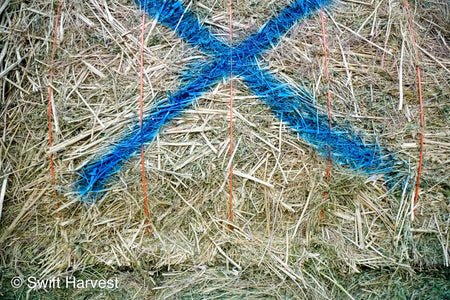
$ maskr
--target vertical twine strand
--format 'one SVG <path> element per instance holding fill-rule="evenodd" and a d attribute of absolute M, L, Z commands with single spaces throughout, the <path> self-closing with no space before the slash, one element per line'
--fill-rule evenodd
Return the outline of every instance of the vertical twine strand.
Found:
<path fill-rule="evenodd" d="M 327 85 L 327 103 L 328 113 L 329 129 L 331 133 L 332 127 L 331 104 L 330 83 L 328 65 L 327 50 L 326 33 L 325 29 L 324 12 L 323 7 L 321 7 L 321 13 L 322 35 L 323 39 L 324 57 L 325 70 Z M 331 158 L 332 148 L 333 147 L 329 146 L 328 151 L 328 164 L 326 176 L 326 182 L 328 186 L 329 180 L 331 172 Z M 320 216 L 320 220 L 322 223 L 324 212 L 324 210 L 322 210 Z M 323 201 L 325 202 L 327 198 L 327 191 L 324 192 L 324 197 Z"/>
<path fill-rule="evenodd" d="M 233 176 L 233 166 L 232 162 L 233 154 L 233 60 L 232 56 L 233 48 L 233 25 L 232 23 L 233 19 L 232 0 L 229 0 L 229 24 L 230 46 L 230 159 L 229 180 L 229 184 L 230 188 L 229 192 L 230 196 L 229 201 L 229 220 L 231 224 L 233 221 L 233 180 L 232 182 Z M 234 226 L 230 225 L 232 231 Z"/>
<path fill-rule="evenodd" d="M 60 0 L 58 6 L 57 11 L 54 28 L 54 32 L 52 48 L 51 57 L 51 64 L 49 78 L 48 95 L 49 93 L 48 108 L 48 118 L 49 140 L 49 148 L 53 147 L 52 146 L 52 113 L 53 91 L 52 86 L 53 80 L 54 58 L 56 50 L 56 46 L 58 26 L 59 22 L 62 3 L 62 0 Z M 61 220 L 61 215 L 59 211 L 59 204 L 57 200 L 56 188 L 55 187 L 56 184 L 54 166 L 53 154 L 54 153 L 50 152 L 50 164 L 51 182 L 53 194 L 55 205 L 55 209 L 57 213 L 58 219 Z"/>
<path fill-rule="evenodd" d="M 418 63 L 418 49 L 415 37 L 410 9 L 409 5 L 407 0 L 404 0 L 405 4 L 406 10 L 408 17 L 409 24 L 415 55 L 416 56 L 415 60 L 417 77 L 418 85 L 418 92 L 420 111 L 420 126 L 421 128 L 420 145 L 419 163 L 418 167 L 416 183 L 413 205 L 412 210 L 412 216 L 411 214 L 412 221 L 414 220 L 418 198 L 420 183 L 421 174 L 423 161 L 424 139 L 424 120 L 423 101 L 422 97 L 421 74 L 420 67 Z"/>
<path fill-rule="evenodd" d="M 146 17 L 145 6 L 143 10 L 142 21 L 141 39 L 140 58 L 140 95 L 139 99 L 140 103 L 140 109 L 139 113 L 140 121 L 139 123 L 140 127 L 141 141 L 141 156 L 142 178 L 144 201 L 145 212 L 147 225 L 146 228 L 149 235 L 150 233 L 149 213 L 148 210 L 148 201 L 146 187 L 145 171 L 144 152 L 143 137 L 142 133 L 143 115 L 143 72 L 144 60 L 143 56 L 144 48 L 144 44 L 145 22 L 145 15 Z"/>

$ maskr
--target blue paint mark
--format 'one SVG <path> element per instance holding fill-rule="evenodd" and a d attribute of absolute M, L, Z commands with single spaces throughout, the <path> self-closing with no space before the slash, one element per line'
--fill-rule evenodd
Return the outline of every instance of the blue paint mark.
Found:
<path fill-rule="evenodd" d="M 234 47 L 230 46 L 214 37 L 209 30 L 199 23 L 197 17 L 184 6 L 181 1 L 171 0 L 140 0 L 139 3 L 151 17 L 174 31 L 189 44 L 198 48 L 209 56 L 209 62 L 202 64 L 198 71 L 187 71 L 183 78 L 188 80 L 175 95 L 169 95 L 167 99 L 157 104 L 143 121 L 142 129 L 138 124 L 104 155 L 81 169 L 80 179 L 77 183 L 77 190 L 84 200 L 95 200 L 105 189 L 113 174 L 119 171 L 121 167 L 140 147 L 142 143 L 151 143 L 160 129 L 174 118 L 182 114 L 185 109 L 204 93 L 213 88 L 217 82 L 230 76 L 231 62 L 234 75 L 242 77 L 253 93 L 269 106 L 276 117 L 286 123 L 303 139 L 308 142 L 320 153 L 327 156 L 329 147 L 332 147 L 332 160 L 336 162 L 367 173 L 377 172 L 388 173 L 392 171 L 395 161 L 385 149 L 381 149 L 377 143 L 367 144 L 347 126 L 334 124 L 331 132 L 328 125 L 328 116 L 320 112 L 314 104 L 311 96 L 304 90 L 300 91 L 284 83 L 267 71 L 258 67 L 257 61 L 261 54 L 278 43 L 282 37 L 297 21 L 311 14 L 322 6 L 329 4 L 331 0 L 297 0 L 264 25 L 259 32 L 253 34 L 245 41 Z"/>

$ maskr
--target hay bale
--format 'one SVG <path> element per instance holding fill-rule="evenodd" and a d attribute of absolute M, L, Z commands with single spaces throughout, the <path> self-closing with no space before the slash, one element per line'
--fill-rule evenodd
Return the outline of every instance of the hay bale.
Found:
<path fill-rule="evenodd" d="M 350 122 L 368 137 L 374 137 L 407 163 L 410 186 L 414 186 L 419 154 L 419 111 L 414 61 L 419 61 L 423 72 L 425 127 L 425 153 L 419 204 L 414 222 L 410 222 L 413 188 L 391 193 L 382 176 L 367 176 L 333 163 L 330 181 L 326 182 L 327 161 L 288 129 L 237 77 L 234 81 L 234 230 L 230 230 L 228 219 L 229 82 L 225 80 L 200 97 L 188 111 L 163 129 L 145 151 L 145 174 L 147 180 L 151 235 L 146 230 L 139 154 L 127 161 L 104 196 L 93 205 L 78 201 L 73 189 L 79 168 L 103 152 L 138 122 L 141 12 L 131 1 L 119 0 L 64 1 L 57 38 L 52 86 L 54 91 L 53 148 L 48 147 L 48 83 L 56 6 L 54 1 L 9 1 L 0 6 L 0 51 L 1 115 L 0 160 L 3 208 L 0 226 L 2 297 L 19 298 L 24 296 L 51 298 L 71 297 L 132 298 L 310 298 L 314 299 L 404 297 L 448 297 L 449 233 L 449 103 L 449 4 L 445 1 L 422 1 L 411 6 L 420 53 L 414 53 L 403 1 L 348 1 L 336 3 L 326 12 L 326 24 L 333 116 L 341 122 Z M 315 97 L 317 105 L 326 108 L 327 87 L 324 72 L 320 16 L 315 15 L 296 24 L 275 48 L 264 54 L 261 62 L 292 85 L 305 86 Z M 144 56 L 144 112 L 149 112 L 154 105 L 180 86 L 182 71 L 207 58 L 204 53 L 182 41 L 170 30 L 147 17 Z M 291 1 L 244 1 L 233 3 L 235 40 L 244 40 Z M 61 278 L 72 275 L 80 279 L 118 279 L 118 289 L 84 289 L 68 288 L 28 291 L 29 287 L 11 288 L 11 278 L 16 277 Z M 221 39 L 228 39 L 228 1 L 191 1 L 190 9 Z M 55 210 L 49 166 L 49 153 L 53 153 L 60 218 Z"/>

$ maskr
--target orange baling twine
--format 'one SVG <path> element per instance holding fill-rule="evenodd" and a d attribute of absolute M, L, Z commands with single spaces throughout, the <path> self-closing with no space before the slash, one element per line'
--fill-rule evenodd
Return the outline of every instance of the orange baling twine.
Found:
<path fill-rule="evenodd" d="M 49 91 L 48 112 L 49 120 L 48 124 L 49 132 L 49 147 L 52 148 L 52 91 L 53 93 L 52 87 L 53 77 L 54 59 L 56 48 L 57 33 L 60 16 L 60 13 L 62 4 L 62 0 L 60 0 L 58 5 L 56 17 L 55 21 L 53 42 L 51 56 L 51 63 L 49 79 L 49 85 L 48 87 Z M 54 163 L 53 158 L 53 154 L 54 153 L 50 152 L 50 162 L 51 182 L 55 204 L 57 214 L 60 221 L 61 217 L 59 210 L 59 204 L 57 200 L 56 190 L 55 185 L 56 185 L 55 178 Z"/>
<path fill-rule="evenodd" d="M 144 7 L 142 19 L 141 43 L 140 56 L 140 111 L 139 115 L 140 117 L 140 128 L 142 131 L 143 115 L 143 69 L 144 61 L 143 57 L 144 45 L 145 21 L 145 7 Z M 141 147 L 141 155 L 142 177 L 143 189 L 144 201 L 145 213 L 147 222 L 147 226 L 146 226 L 148 234 L 150 234 L 149 212 L 148 211 L 148 201 L 146 187 L 145 173 L 144 150 L 144 146 L 142 142 Z"/>
<path fill-rule="evenodd" d="M 326 34 L 325 30 L 324 13 L 323 6 L 321 9 L 321 16 L 322 30 L 323 42 L 324 54 L 325 62 L 324 60 L 326 77 L 328 87 L 327 94 L 327 106 L 328 110 L 329 128 L 331 132 L 332 127 L 331 104 L 331 98 L 329 86 L 330 84 L 328 65 L 327 53 Z M 328 166 L 326 176 L 326 181 L 327 185 L 329 184 L 329 180 L 331 172 L 331 150 L 332 152 L 331 146 L 329 146 L 328 159 Z M 320 220 L 322 223 L 324 212 L 324 210 L 322 210 L 320 216 Z M 327 195 L 327 191 L 324 192 L 324 197 L 323 201 L 326 201 Z"/>
<path fill-rule="evenodd" d="M 229 0 L 229 24 L 230 46 L 230 58 L 231 62 L 230 63 L 230 159 L 229 180 L 229 184 L 230 188 L 229 195 L 230 193 L 229 204 L 229 220 L 231 224 L 233 221 L 233 185 L 232 181 L 233 177 L 233 167 L 232 163 L 233 153 L 233 72 L 233 67 L 232 69 L 233 64 L 232 60 L 233 40 L 233 28 L 232 21 L 233 19 L 232 0 Z M 232 231 L 234 226 L 230 225 Z"/>
<path fill-rule="evenodd" d="M 421 76 L 420 67 L 416 60 L 416 68 L 418 84 L 418 92 L 420 111 L 420 125 L 421 129 L 420 146 L 420 153 L 418 171 L 417 175 L 416 186 L 413 205 L 412 210 L 412 220 L 414 220 L 418 198 L 419 190 L 423 159 L 424 141 L 424 117 L 422 95 L 421 80 Z M 409 21 L 409 25 L 413 44 L 416 55 L 416 59 L 418 58 L 418 49 L 415 38 L 410 10 L 410 8 L 407 0 L 405 0 L 405 4 L 408 17 Z"/>

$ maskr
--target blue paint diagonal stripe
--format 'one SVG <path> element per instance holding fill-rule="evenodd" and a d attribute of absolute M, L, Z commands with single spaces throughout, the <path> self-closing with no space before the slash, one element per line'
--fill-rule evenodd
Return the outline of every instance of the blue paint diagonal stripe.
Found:
<path fill-rule="evenodd" d="M 222 51 L 228 51 L 229 46 L 223 43 L 214 37 L 208 29 L 199 23 L 198 18 L 189 10 L 185 7 L 181 1 L 171 0 L 143 0 L 139 1 L 139 4 L 146 12 L 148 14 L 160 23 L 168 27 L 177 33 L 177 35 L 192 46 L 198 46 L 203 51 L 208 54 L 216 55 Z"/>
<path fill-rule="evenodd" d="M 332 2 L 329 0 L 308 0 L 306 1 L 295 1 L 289 6 L 281 11 L 277 17 L 269 20 L 260 30 L 260 31 L 250 36 L 248 40 L 242 43 L 236 48 L 235 52 L 245 56 L 260 54 L 278 44 L 281 38 L 301 19 L 310 15 L 322 6 L 326 6 Z"/>
<path fill-rule="evenodd" d="M 163 126 L 182 113 L 196 99 L 202 94 L 211 88 L 211 86 L 223 76 L 222 68 L 218 68 L 217 64 L 213 64 L 203 70 L 202 75 L 185 86 L 178 92 L 164 101 L 157 104 L 143 121 L 142 129 L 137 123 L 131 132 L 123 137 L 121 141 L 108 152 L 99 159 L 85 166 L 81 171 L 81 179 L 79 180 L 77 188 L 80 194 L 89 198 L 96 198 L 105 189 L 105 185 L 110 179 L 113 174 L 120 170 L 121 166 L 140 148 L 141 144 L 152 142 L 158 132 Z"/>
<path fill-rule="evenodd" d="M 269 106 L 276 117 L 284 122 L 300 136 L 303 140 L 307 141 L 320 153 L 324 156 L 328 155 L 330 145 L 332 148 L 331 157 L 334 162 L 347 165 L 353 169 L 362 170 L 366 172 L 390 172 L 395 162 L 390 154 L 385 157 L 378 144 L 365 144 L 361 137 L 357 135 L 350 129 L 336 123 L 333 124 L 333 130 L 329 129 L 329 120 L 327 115 L 318 111 L 317 107 L 313 104 L 312 99 L 305 91 L 297 91 L 288 85 L 282 82 L 267 71 L 255 67 L 245 70 L 242 74 L 245 83 L 249 86 L 253 93 Z"/>

